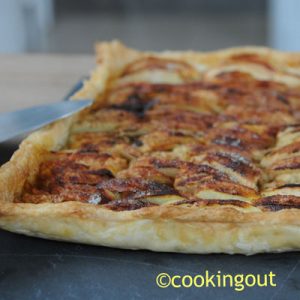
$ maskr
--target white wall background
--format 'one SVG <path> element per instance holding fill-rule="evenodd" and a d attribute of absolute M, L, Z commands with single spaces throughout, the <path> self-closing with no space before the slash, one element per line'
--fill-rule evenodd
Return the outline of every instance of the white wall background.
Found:
<path fill-rule="evenodd" d="M 52 0 L 0 0 L 0 52 L 5 53 L 15 53 L 29 51 L 42 51 L 46 46 L 46 39 L 47 33 L 53 24 L 54 20 L 53 4 Z"/>
<path fill-rule="evenodd" d="M 0 53 L 41 52 L 49 51 L 48 43 L 48 34 L 54 23 L 54 7 L 53 0 L 0 0 Z M 268 23 L 267 38 L 267 42 L 269 46 L 283 50 L 300 51 L 300 0 L 268 0 L 267 11 Z M 225 33 L 224 40 L 230 37 L 233 44 L 236 33 L 225 20 L 222 24 L 212 20 L 216 24 L 210 24 L 210 28 L 221 26 L 229 27 Z M 72 28 L 83 27 L 89 24 L 89 15 L 83 15 L 85 19 L 82 24 L 79 24 L 81 16 L 73 22 Z M 107 30 L 117 37 L 122 34 L 122 30 L 116 33 L 113 31 L 114 25 L 118 25 L 119 19 L 115 23 L 111 22 L 107 22 L 109 28 Z M 251 37 L 244 31 L 245 38 L 241 42 L 252 43 Z M 197 37 L 193 36 L 187 36 L 187 41 L 192 41 Z M 204 22 L 195 23 L 195 27 L 205 22 L 205 17 L 202 16 Z M 66 33 L 61 30 L 64 36 L 61 42 L 65 42 Z M 216 7 L 212 10 L 216 11 L 218 7 L 221 9 L 217 0 Z M 132 16 L 129 16 L 127 23 L 131 24 Z M 100 34 L 98 31 L 95 34 L 97 39 Z M 76 35 L 76 43 L 81 38 Z M 212 35 L 211 39 L 217 38 L 217 36 Z M 238 16 L 239 12 L 235 12 L 235 16 Z M 220 12 L 226 13 L 223 8 Z M 257 35 L 265 33 L 256 32 Z M 256 22 L 255 17 L 251 22 Z M 171 0 L 169 5 L 173 5 Z M 102 24 L 96 22 L 99 26 Z M 145 34 L 143 29 L 140 30 Z M 225 42 L 224 46 L 227 46 Z"/>
<path fill-rule="evenodd" d="M 283 50 L 296 51 L 300 51 L 300 0 L 269 0 L 268 14 L 269 18 L 268 31 L 268 38 L 270 46 L 276 48 Z"/>

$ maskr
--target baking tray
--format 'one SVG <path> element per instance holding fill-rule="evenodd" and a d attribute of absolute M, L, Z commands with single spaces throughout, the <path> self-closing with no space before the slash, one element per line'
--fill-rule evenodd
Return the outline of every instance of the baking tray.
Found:
<path fill-rule="evenodd" d="M 31 299 L 90 299 L 196 299 L 300 299 L 300 259 L 299 252 L 294 252 L 278 254 L 263 254 L 251 256 L 233 255 L 196 255 L 165 253 L 157 253 L 149 251 L 133 251 L 53 241 L 19 235 L 0 230 L 0 299 Z M 273 279 L 277 287 L 247 287 L 242 291 L 238 292 L 232 287 L 175 288 L 171 287 L 161 289 L 156 284 L 156 276 L 161 273 L 167 273 L 171 275 L 190 275 L 205 274 L 206 269 L 211 274 L 215 274 L 219 271 L 223 274 L 267 274 L 271 271 L 277 276 Z M 0 144 L 0 163 L 6 162 L 17 148 L 21 137 Z M 80 80 L 64 99 L 68 99 L 83 84 Z"/>

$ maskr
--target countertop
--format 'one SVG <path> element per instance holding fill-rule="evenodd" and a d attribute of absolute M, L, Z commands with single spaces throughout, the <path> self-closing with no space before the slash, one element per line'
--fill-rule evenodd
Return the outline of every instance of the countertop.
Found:
<path fill-rule="evenodd" d="M 81 78 L 88 75 L 94 66 L 94 56 L 90 55 L 52 55 L 42 54 L 12 55 L 2 55 L 0 57 L 0 113 L 26 107 L 37 104 L 48 103 L 59 101 L 67 94 L 71 86 Z"/>

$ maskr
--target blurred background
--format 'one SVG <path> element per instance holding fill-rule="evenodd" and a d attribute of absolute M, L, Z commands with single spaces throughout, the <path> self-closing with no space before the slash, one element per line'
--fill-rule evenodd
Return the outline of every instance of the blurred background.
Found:
<path fill-rule="evenodd" d="M 300 51 L 300 0 L 294 0 L 128 0 L 0 0 L 0 53 L 40 52 L 49 53 L 93 53 L 93 45 L 96 40 L 104 40 L 119 39 L 130 46 L 143 50 L 183 49 L 210 50 L 239 45 L 265 45 L 284 50 Z"/>

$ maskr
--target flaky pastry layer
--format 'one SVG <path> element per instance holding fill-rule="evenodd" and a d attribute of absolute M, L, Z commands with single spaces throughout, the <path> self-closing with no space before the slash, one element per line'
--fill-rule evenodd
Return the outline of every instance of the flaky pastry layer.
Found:
<path fill-rule="evenodd" d="M 91 117 L 89 110 L 48 126 L 32 134 L 24 140 L 10 161 L 0 168 L 0 226 L 10 231 L 52 239 L 131 249 L 147 249 L 157 251 L 196 253 L 232 253 L 252 254 L 262 252 L 279 252 L 300 249 L 299 193 L 297 189 L 297 144 L 298 132 L 295 126 L 300 84 L 300 55 L 280 52 L 265 48 L 253 47 L 235 48 L 208 53 L 186 52 L 171 52 L 153 53 L 134 51 L 115 41 L 97 45 L 97 68 L 73 100 L 89 98 L 95 99 L 94 110 L 99 111 Z M 52 153 L 63 156 L 65 162 L 71 150 L 80 148 L 86 152 L 76 153 L 75 161 L 91 159 L 92 154 L 83 154 L 100 150 L 83 148 L 86 132 L 113 132 L 134 127 L 140 138 L 115 136 L 118 141 L 116 148 L 105 135 L 98 136 L 98 146 L 111 156 L 103 157 L 100 163 L 105 165 L 105 173 L 89 173 L 89 177 L 76 179 L 94 181 L 96 176 L 109 177 L 109 183 L 99 183 L 97 189 L 105 190 L 107 197 L 113 197 L 104 205 L 93 204 L 94 198 L 81 202 L 74 198 L 55 202 L 61 195 L 60 188 L 53 198 L 53 183 L 58 190 L 57 182 L 41 183 L 42 188 L 47 190 L 36 203 L 31 199 L 39 199 L 33 191 L 45 160 L 53 168 Z M 166 189 L 166 197 L 160 194 L 150 195 L 157 197 L 127 199 L 126 206 L 116 195 L 120 190 L 120 180 L 146 177 L 145 166 L 149 177 Z M 143 97 L 154 97 L 154 101 L 136 109 L 135 114 L 128 114 L 128 103 L 119 102 L 128 92 L 128 86 Z M 231 85 L 235 80 L 225 76 L 237 73 L 249 74 L 245 77 L 243 95 L 234 86 L 214 92 L 220 81 L 229 80 Z M 250 99 L 246 93 L 253 89 L 258 92 Z M 141 122 L 141 114 L 146 115 L 151 122 Z M 168 126 L 176 126 L 176 134 L 167 130 Z M 185 101 L 186 90 L 191 91 L 189 101 Z M 248 75 L 258 80 L 249 85 Z M 70 176 L 66 180 L 74 180 L 72 164 Z M 157 186 L 151 186 L 153 193 L 157 193 Z M 105 111 L 108 102 L 112 111 Z M 173 195 L 170 191 L 170 186 L 177 191 Z M 251 114 L 251 123 L 249 117 L 243 107 Z M 266 103 L 262 102 L 264 98 L 272 100 Z M 217 128 L 213 127 L 216 122 L 221 122 Z"/>

